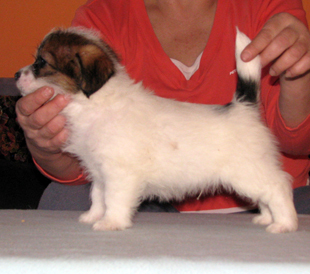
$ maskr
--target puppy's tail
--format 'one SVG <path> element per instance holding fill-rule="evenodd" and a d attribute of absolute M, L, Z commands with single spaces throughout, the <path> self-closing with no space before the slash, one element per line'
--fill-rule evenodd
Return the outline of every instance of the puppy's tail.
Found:
<path fill-rule="evenodd" d="M 244 33 L 240 32 L 237 27 L 236 46 L 235 54 L 236 58 L 236 65 L 237 69 L 238 77 L 237 89 L 235 95 L 235 100 L 238 102 L 253 103 L 257 103 L 259 99 L 260 84 L 261 76 L 261 64 L 259 55 L 252 60 L 248 62 L 242 61 L 240 55 L 243 50 L 251 41 Z"/>

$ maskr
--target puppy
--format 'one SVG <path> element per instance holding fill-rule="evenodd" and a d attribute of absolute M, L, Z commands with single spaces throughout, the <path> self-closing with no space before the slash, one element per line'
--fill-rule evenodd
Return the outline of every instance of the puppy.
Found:
<path fill-rule="evenodd" d="M 236 47 L 236 60 L 239 79 L 237 89 L 232 102 L 224 106 L 191 104 L 158 97 L 143 87 L 142 83 L 134 83 L 120 64 L 116 55 L 95 33 L 79 28 L 70 28 L 66 30 L 56 30 L 47 35 L 38 49 L 34 64 L 20 70 L 16 75 L 17 85 L 22 95 L 26 95 L 45 85 L 53 87 L 56 93 L 69 93 L 72 99 L 68 106 L 63 110 L 71 135 L 62 150 L 77 156 L 93 184 L 91 194 L 92 205 L 89 211 L 80 216 L 80 222 L 93 224 L 94 230 L 122 230 L 132 225 L 132 217 L 141 200 L 157 196 L 162 200 L 180 200 L 192 195 L 197 195 L 219 186 L 234 190 L 240 195 L 250 199 L 259 206 L 261 213 L 253 219 L 254 223 L 268 225 L 267 231 L 276 233 L 296 231 L 298 224 L 296 213 L 293 203 L 290 176 L 282 170 L 278 151 L 274 137 L 261 121 L 259 110 L 259 88 L 261 67 L 259 57 L 245 64 L 240 58 L 240 53 L 251 40 L 237 30 Z"/>

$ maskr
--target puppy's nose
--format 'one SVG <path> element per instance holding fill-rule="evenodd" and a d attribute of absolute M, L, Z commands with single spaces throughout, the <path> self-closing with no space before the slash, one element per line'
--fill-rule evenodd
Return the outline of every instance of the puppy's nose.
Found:
<path fill-rule="evenodd" d="M 16 72 L 14 76 L 16 82 L 20 77 L 21 75 L 21 72 L 19 71 L 17 72 Z"/>

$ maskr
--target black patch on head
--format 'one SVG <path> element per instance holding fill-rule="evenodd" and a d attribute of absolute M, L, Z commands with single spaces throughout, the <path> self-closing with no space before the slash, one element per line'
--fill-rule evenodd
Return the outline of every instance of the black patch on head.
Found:
<path fill-rule="evenodd" d="M 256 82 L 252 80 L 246 80 L 238 76 L 238 80 L 236 94 L 236 99 L 240 102 L 246 102 L 253 103 L 257 103 L 257 99 L 259 88 L 259 84 Z"/>
<path fill-rule="evenodd" d="M 78 31 L 58 30 L 48 35 L 38 49 L 38 56 L 48 53 L 49 56 L 52 56 L 53 64 L 49 63 L 54 70 L 60 72 L 73 80 L 76 86 L 73 92 L 77 92 L 80 90 L 88 97 L 89 97 L 106 83 L 115 73 L 115 63 L 119 61 L 117 57 L 110 47 L 96 37 L 91 38 L 92 36 Z M 40 69 L 41 63 L 39 57 L 34 65 L 34 70 Z"/>
<path fill-rule="evenodd" d="M 47 64 L 47 62 L 40 56 L 39 55 L 32 66 L 33 70 L 35 76 L 38 76 L 39 74 L 41 69 L 44 68 Z"/>
<path fill-rule="evenodd" d="M 102 87 L 115 73 L 115 69 L 114 64 L 110 57 L 102 53 L 102 51 L 98 51 L 97 47 L 93 45 L 87 45 L 82 48 L 77 54 L 76 52 L 76 58 L 78 62 L 80 70 L 80 75 L 77 81 L 80 88 L 84 93 L 88 97 Z"/>

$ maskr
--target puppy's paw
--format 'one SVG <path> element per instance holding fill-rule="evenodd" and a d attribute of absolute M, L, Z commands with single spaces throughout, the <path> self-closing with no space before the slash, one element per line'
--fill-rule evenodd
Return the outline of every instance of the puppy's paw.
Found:
<path fill-rule="evenodd" d="M 104 217 L 104 213 L 98 211 L 94 211 L 90 210 L 80 215 L 79 220 L 80 223 L 90 224 L 94 224 L 95 223 Z"/>
<path fill-rule="evenodd" d="M 272 223 L 273 221 L 272 216 L 269 214 L 265 214 L 263 215 L 259 215 L 253 218 L 252 221 L 254 224 L 263 225 L 268 225 Z"/>
<path fill-rule="evenodd" d="M 114 220 L 105 218 L 104 219 L 97 221 L 93 226 L 93 230 L 98 231 L 114 231 L 123 230 L 132 226 L 132 225 L 131 221 L 123 222 L 118 220 Z"/>
<path fill-rule="evenodd" d="M 298 226 L 298 224 L 297 223 L 293 223 L 289 225 L 285 224 L 277 223 L 271 223 L 266 229 L 266 231 L 272 233 L 276 234 L 281 233 L 293 232 L 297 230 Z"/>

